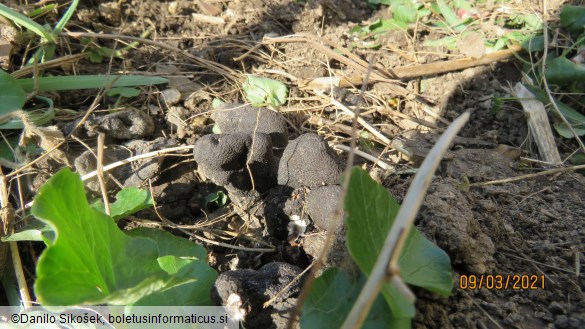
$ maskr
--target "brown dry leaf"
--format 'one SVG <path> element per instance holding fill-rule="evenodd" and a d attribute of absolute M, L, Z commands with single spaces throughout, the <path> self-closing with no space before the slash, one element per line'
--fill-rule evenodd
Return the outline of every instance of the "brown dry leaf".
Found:
<path fill-rule="evenodd" d="M 23 131 L 19 145 L 25 147 L 31 143 L 41 148 L 46 151 L 53 151 L 48 155 L 56 161 L 65 165 L 70 166 L 66 153 L 56 148 L 65 141 L 65 139 L 61 131 L 56 126 L 40 127 L 35 126 L 28 118 L 24 112 L 20 112 L 20 117 L 24 125 Z"/>

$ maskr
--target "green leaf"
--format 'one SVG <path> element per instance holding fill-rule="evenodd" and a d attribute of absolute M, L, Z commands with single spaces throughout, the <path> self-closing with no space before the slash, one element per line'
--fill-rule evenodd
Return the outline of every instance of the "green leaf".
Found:
<path fill-rule="evenodd" d="M 148 238 L 154 240 L 157 244 L 159 255 L 159 257 L 169 256 L 170 255 L 180 257 L 191 257 L 200 260 L 207 260 L 207 252 L 203 247 L 187 239 L 177 237 L 170 233 L 160 229 L 142 227 L 133 229 L 126 233 L 132 236 Z"/>
<path fill-rule="evenodd" d="M 123 87 L 148 85 L 169 83 L 167 79 L 159 77 L 147 76 L 121 76 L 111 75 L 107 76 L 95 75 L 87 75 L 83 76 L 63 76 L 43 77 L 39 78 L 38 91 L 50 91 L 71 90 L 88 89 Z M 35 86 L 34 78 L 20 79 L 17 80 L 21 87 L 27 92 L 31 92 Z"/>
<path fill-rule="evenodd" d="M 279 81 L 267 78 L 265 78 L 253 75 L 247 75 L 247 80 L 242 86 L 248 100 L 253 106 L 261 106 L 265 104 L 269 104 L 276 107 L 283 105 L 286 101 L 288 93 L 288 89 L 286 85 Z"/>
<path fill-rule="evenodd" d="M 218 191 L 216 192 L 210 193 L 206 198 L 206 202 L 207 204 L 214 203 L 218 206 L 220 206 L 220 207 L 228 203 L 229 198 L 227 194 L 222 191 Z"/>
<path fill-rule="evenodd" d="M 2 242 L 17 241 L 42 241 L 46 244 L 51 244 L 54 240 L 55 236 L 54 232 L 51 227 L 44 223 L 35 219 L 27 225 L 22 231 L 17 232 L 9 236 L 2 237 Z"/>
<path fill-rule="evenodd" d="M 39 259 L 36 270 L 35 294 L 42 305 L 86 305 L 107 303 L 129 305 L 149 294 L 176 284 L 182 283 L 180 279 L 170 277 L 158 264 L 158 247 L 152 239 L 128 236 L 119 229 L 111 218 L 89 206 L 80 177 L 68 169 L 63 169 L 53 176 L 40 190 L 35 198 L 31 211 L 34 216 L 51 227 L 55 232 L 56 238 L 48 244 Z"/>
<path fill-rule="evenodd" d="M 4 159 L 8 161 L 12 162 L 16 161 L 14 151 L 18 146 L 18 145 L 20 138 L 19 136 L 8 136 L 10 137 L 2 138 L 0 140 L 0 158 Z"/>
<path fill-rule="evenodd" d="M 579 6 L 573 6 L 565 5 L 561 10 L 560 16 L 560 20 L 561 26 L 566 27 L 572 34 L 578 35 L 582 33 L 584 29 L 585 25 L 585 7 Z"/>
<path fill-rule="evenodd" d="M 98 52 L 93 50 L 89 50 L 89 54 L 88 58 L 91 63 L 98 64 L 102 62 L 103 60 L 103 56 Z"/>
<path fill-rule="evenodd" d="M 530 52 L 534 52 L 543 51 L 544 49 L 544 36 L 542 35 L 537 35 L 525 40 L 522 44 L 522 48 Z"/>
<path fill-rule="evenodd" d="M 447 22 L 451 27 L 457 31 L 463 31 L 465 28 L 465 26 L 461 25 L 462 21 L 458 18 L 452 9 L 446 4 L 444 0 L 437 0 L 438 9 Z"/>
<path fill-rule="evenodd" d="M 27 98 L 27 94 L 19 84 L 17 80 L 9 74 L 4 71 L 5 70 L 0 70 L 0 116 L 5 115 L 9 113 L 14 111 L 21 110 L 26 102 Z"/>
<path fill-rule="evenodd" d="M 128 98 L 137 96 L 142 92 L 138 89 L 129 87 L 117 87 L 111 89 L 106 92 L 107 96 L 119 96 Z"/>
<path fill-rule="evenodd" d="M 301 313 L 300 324 L 300 328 L 310 328 L 335 329 L 340 328 L 356 300 L 365 282 L 364 276 L 360 274 L 359 278 L 353 278 L 345 272 L 336 268 L 329 268 L 319 277 L 315 281 Z M 394 319 L 384 300 L 378 296 L 361 328 L 370 329 L 384 328 L 403 329 L 411 327 L 409 319 Z"/>
<path fill-rule="evenodd" d="M 559 85 L 565 85 L 574 82 L 585 81 L 585 65 L 577 64 L 564 57 L 556 57 L 548 62 L 547 69 L 545 73 L 548 82 Z"/>
<path fill-rule="evenodd" d="M 157 242 L 159 253 L 159 264 L 168 274 L 173 275 L 179 278 L 191 279 L 190 282 L 157 292 L 143 298 L 139 301 L 134 305 L 154 305 L 161 306 L 165 305 L 170 306 L 177 305 L 210 306 L 214 305 L 210 297 L 210 291 L 217 277 L 217 273 L 207 264 L 207 252 L 203 247 L 189 240 L 175 236 L 163 230 L 142 227 L 127 232 L 132 236 L 140 236 L 152 239 Z"/>
<path fill-rule="evenodd" d="M 49 107 L 44 109 L 32 110 L 24 112 L 30 122 L 37 126 L 43 125 L 49 122 L 54 118 L 55 114 L 55 110 L 53 106 L 53 101 L 49 98 L 43 97 L 37 95 L 33 98 L 42 100 L 46 102 Z M 11 116 L 0 123 L 0 129 L 8 130 L 11 129 L 23 129 L 24 125 L 21 118 L 17 116 Z"/>
<path fill-rule="evenodd" d="M 408 27 L 408 23 L 401 20 L 395 19 L 378 19 L 367 26 L 355 26 L 350 32 L 354 34 L 365 35 L 369 34 L 374 35 L 394 30 L 406 30 Z M 368 46 L 361 45 L 357 45 L 358 47 L 363 48 L 373 48 L 381 46 L 376 43 L 374 43 Z"/>
<path fill-rule="evenodd" d="M 509 18 L 506 22 L 505 27 L 512 28 L 520 29 L 524 29 L 532 31 L 542 30 L 542 19 L 538 15 L 532 14 L 526 14 L 519 12 L 513 12 Z"/>
<path fill-rule="evenodd" d="M 524 34 L 518 31 L 512 31 L 514 32 L 510 32 L 505 35 L 505 38 L 521 43 L 522 43 L 531 38 L 531 36 Z"/>
<path fill-rule="evenodd" d="M 581 153 L 577 153 L 570 157 L 568 160 L 572 165 L 581 165 L 585 164 L 585 154 Z"/>
<path fill-rule="evenodd" d="M 220 106 L 226 103 L 222 101 L 222 100 L 218 98 L 214 98 L 212 101 L 212 109 L 216 109 Z"/>
<path fill-rule="evenodd" d="M 405 30 L 408 28 L 408 24 L 402 21 L 394 19 L 389 19 L 385 20 L 379 20 L 370 25 L 369 28 L 372 34 L 378 34 L 394 30 Z"/>
<path fill-rule="evenodd" d="M 450 296 L 453 286 L 452 272 L 449 257 L 445 252 L 423 236 L 416 228 L 413 228 L 406 241 L 399 262 L 402 277 L 405 282 L 445 296 Z"/>
<path fill-rule="evenodd" d="M 63 29 L 72 16 L 79 2 L 79 0 L 73 0 L 67 10 L 56 25 L 53 32 L 57 36 Z"/>
<path fill-rule="evenodd" d="M 143 190 L 133 187 L 128 187 L 119 191 L 116 195 L 116 201 L 110 204 L 110 216 L 115 220 L 126 217 L 146 208 L 153 206 L 152 196 L 148 190 Z M 99 210 L 105 214 L 105 208 L 102 200 L 98 200 L 92 204 L 92 207 Z"/>
<path fill-rule="evenodd" d="M 46 4 L 41 7 L 36 9 L 34 9 L 27 13 L 27 16 L 32 19 L 35 17 L 47 14 L 52 11 L 56 10 L 57 6 L 57 4 Z"/>
<path fill-rule="evenodd" d="M 569 127 L 563 122 L 558 122 L 553 124 L 553 125 L 555 129 L 562 137 L 570 139 L 570 138 L 574 138 L 575 136 Z M 577 136 L 581 136 L 585 135 L 585 128 L 581 128 L 573 127 L 573 132 L 574 130 L 577 135 Z"/>
<path fill-rule="evenodd" d="M 5 17 L 14 23 L 18 25 L 23 26 L 38 35 L 46 41 L 51 42 L 55 42 L 56 40 L 55 36 L 44 27 L 30 19 L 30 18 L 19 13 L 0 3 L 0 15 Z"/>
<path fill-rule="evenodd" d="M 455 36 L 449 36 L 436 40 L 428 40 L 423 43 L 425 46 L 430 47 L 434 47 L 443 46 L 449 49 L 456 49 L 457 47 L 457 37 Z"/>
<path fill-rule="evenodd" d="M 216 306 L 211 299 L 211 289 L 218 275 L 207 263 L 205 260 L 186 260 L 173 256 L 159 257 L 160 266 L 170 274 L 178 278 L 184 278 L 191 279 L 190 281 L 181 285 L 175 285 L 167 289 L 160 290 L 142 298 L 133 305 L 140 306 L 172 306 L 176 305 L 189 306 Z"/>
<path fill-rule="evenodd" d="M 397 21 L 401 21 L 405 23 L 412 23 L 416 21 L 417 16 L 417 12 L 416 8 L 412 2 L 408 1 L 404 1 L 400 0 L 401 1 L 395 1 L 391 6 L 393 14 L 393 18 L 397 20 Z"/>
<path fill-rule="evenodd" d="M 493 46 L 493 51 L 496 51 L 504 48 L 506 44 L 507 40 L 507 38 L 505 37 L 501 37 L 503 38 L 498 39 Z"/>
<path fill-rule="evenodd" d="M 393 225 L 399 206 L 384 187 L 374 182 L 365 171 L 358 168 L 353 168 L 348 193 L 345 200 L 345 208 L 348 215 L 347 220 L 347 242 L 350 253 L 362 271 L 367 275 L 371 272 L 388 233 Z M 422 236 L 415 227 L 410 232 L 399 260 L 402 278 L 407 283 L 446 295 L 450 294 L 453 284 L 449 258 L 446 253 Z M 396 318 L 414 317 L 414 307 L 393 285 L 386 283 L 382 289 L 382 293 Z"/>
<path fill-rule="evenodd" d="M 453 5 L 457 8 L 459 8 L 464 9 L 468 11 L 473 11 L 474 9 L 472 5 L 468 2 L 464 0 L 454 0 L 453 3 Z"/>

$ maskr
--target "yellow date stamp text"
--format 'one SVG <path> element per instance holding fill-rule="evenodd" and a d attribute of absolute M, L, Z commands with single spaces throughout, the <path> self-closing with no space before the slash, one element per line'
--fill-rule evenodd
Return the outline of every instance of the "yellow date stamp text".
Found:
<path fill-rule="evenodd" d="M 500 290 L 534 290 L 545 289 L 545 275 L 517 274 L 506 274 L 502 275 L 498 274 L 489 274 L 475 275 L 459 275 L 459 288 L 465 290 L 477 290 L 481 289 Z"/>

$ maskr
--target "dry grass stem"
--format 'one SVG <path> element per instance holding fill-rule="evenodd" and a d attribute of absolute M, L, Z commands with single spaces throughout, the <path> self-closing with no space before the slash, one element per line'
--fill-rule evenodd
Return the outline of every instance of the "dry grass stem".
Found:
<path fill-rule="evenodd" d="M 161 156 L 165 156 L 177 151 L 192 150 L 194 145 L 188 145 L 186 146 L 181 146 L 164 149 L 150 152 L 130 157 L 126 159 L 115 162 L 105 166 L 104 165 L 102 169 L 104 173 L 109 171 L 120 166 L 139 160 Z M 95 170 L 81 177 L 82 181 L 85 181 L 97 176 L 99 171 Z M 25 208 L 32 206 L 32 201 L 25 205 Z"/>
<path fill-rule="evenodd" d="M 97 176 L 104 205 L 105 212 L 109 217 L 110 213 L 110 205 L 108 197 L 103 168 L 104 147 L 105 136 L 104 132 L 98 135 L 97 158 Z"/>
<path fill-rule="evenodd" d="M 30 74 L 34 73 L 35 69 L 42 70 L 61 66 L 68 63 L 73 63 L 88 56 L 88 53 L 78 53 L 80 54 L 68 55 L 62 56 L 55 59 L 38 64 L 36 66 L 28 66 L 9 74 L 15 78 L 21 78 Z"/>
<path fill-rule="evenodd" d="M 543 176 L 559 173 L 561 173 L 578 170 L 585 169 L 585 165 L 576 165 L 578 166 L 565 167 L 552 169 L 536 173 L 524 175 L 502 179 L 484 182 L 473 183 L 469 185 L 471 187 L 484 186 L 501 184 L 513 182 Z"/>
<path fill-rule="evenodd" d="M 200 14 L 195 13 L 191 13 L 192 17 L 195 22 L 199 22 L 204 23 L 216 25 L 225 25 L 226 22 L 223 18 Z"/>
<path fill-rule="evenodd" d="M 394 110 L 386 106 L 377 106 L 376 111 L 380 113 L 391 117 L 393 116 L 397 116 L 403 119 L 405 119 L 413 122 L 417 124 L 425 126 L 432 129 L 440 129 L 436 124 L 431 122 L 413 117 L 396 110 Z"/>
<path fill-rule="evenodd" d="M 371 155 L 362 151 L 356 149 L 352 151 L 357 155 L 365 159 L 370 161 L 375 165 L 385 170 L 389 171 L 394 172 L 395 170 L 394 166 L 390 165 Z M 338 144 L 340 145 L 336 145 L 332 148 L 336 149 L 341 150 L 345 152 L 350 152 L 351 150 L 350 148 L 344 145 Z"/>
<path fill-rule="evenodd" d="M 316 94 L 328 100 L 334 105 L 341 110 L 346 114 L 357 120 L 357 122 L 361 125 L 385 145 L 387 146 L 391 146 L 391 140 L 385 136 L 370 124 L 343 104 L 332 97 L 327 96 L 320 92 L 316 92 Z"/>
<path fill-rule="evenodd" d="M 500 61 L 505 60 L 514 56 L 514 54 L 522 51 L 522 47 L 519 45 L 511 45 L 509 49 L 497 51 L 483 56 L 479 58 L 468 58 L 444 61 L 439 61 L 434 63 L 400 67 L 392 70 L 396 77 L 402 79 L 410 79 L 424 76 L 441 74 L 489 64 Z"/>
<path fill-rule="evenodd" d="M 268 307 L 276 300 L 277 300 L 295 283 L 306 273 L 311 269 L 314 264 L 311 264 L 299 274 L 284 287 L 276 294 L 273 297 L 263 304 L 263 308 L 267 308 Z"/>

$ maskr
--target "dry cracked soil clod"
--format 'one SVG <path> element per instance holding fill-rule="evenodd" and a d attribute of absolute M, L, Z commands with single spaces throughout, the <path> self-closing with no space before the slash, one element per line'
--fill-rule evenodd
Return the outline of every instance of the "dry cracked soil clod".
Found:
<path fill-rule="evenodd" d="M 241 269 L 221 273 L 215 283 L 212 292 L 212 298 L 220 305 L 238 308 L 241 314 L 245 315 L 248 325 L 255 328 L 266 327 L 276 323 L 278 328 L 283 328 L 287 321 L 290 311 L 294 308 L 296 299 L 291 297 L 299 293 L 302 280 L 295 281 L 288 289 L 284 290 L 303 270 L 298 267 L 284 262 L 273 262 L 262 266 L 259 270 Z M 266 308 L 262 307 L 264 303 L 277 296 L 280 292 L 282 294 Z"/>
<path fill-rule="evenodd" d="M 140 139 L 151 135 L 155 131 L 155 126 L 152 117 L 145 112 L 140 110 L 126 110 L 89 119 L 84 123 L 84 126 L 87 131 L 88 136 L 95 136 L 101 132 L 105 133 L 108 137 L 112 137 L 117 139 L 124 140 Z"/>

